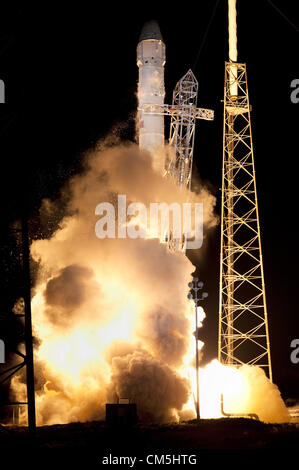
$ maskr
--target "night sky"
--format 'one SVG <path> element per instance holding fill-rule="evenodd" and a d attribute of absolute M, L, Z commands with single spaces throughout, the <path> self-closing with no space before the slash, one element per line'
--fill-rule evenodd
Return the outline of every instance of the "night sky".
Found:
<path fill-rule="evenodd" d="M 114 129 L 121 128 L 120 137 L 133 140 L 138 70 L 136 64 L 136 48 L 141 28 L 145 20 L 156 19 L 159 23 L 166 47 L 167 60 L 165 68 L 166 103 L 171 103 L 173 87 L 194 63 L 201 49 L 194 72 L 199 82 L 199 106 L 215 109 L 215 122 L 198 122 L 196 130 L 194 160 L 198 172 L 218 199 L 217 210 L 219 214 L 222 155 L 222 131 L 224 63 L 227 58 L 227 1 L 221 0 L 203 46 L 203 39 L 216 1 L 200 1 L 175 7 L 173 2 L 142 2 L 138 8 L 128 3 L 121 5 L 98 2 L 79 2 L 66 6 L 53 2 L 32 7 L 21 8 L 13 3 L 0 13 L 0 77 L 6 84 L 6 103 L 0 106 L 1 206 L 1 237 L 6 237 L 8 227 L 19 215 L 22 204 L 26 199 L 33 238 L 39 236 L 33 229 L 41 200 L 46 197 L 55 199 L 66 180 L 80 170 L 81 154 Z M 291 80 L 299 78 L 298 61 L 298 32 L 265 0 L 238 1 L 238 43 L 239 61 L 247 64 L 250 101 L 252 105 L 252 124 L 260 218 L 274 382 L 279 386 L 285 398 L 299 395 L 299 366 L 290 362 L 290 340 L 299 337 L 299 324 L 297 303 L 298 287 L 298 248 L 297 235 L 298 180 L 297 171 L 298 149 L 298 121 L 299 105 L 291 102 Z M 203 359 L 205 363 L 217 356 L 220 226 L 207 236 L 197 266 L 199 275 L 210 295 L 203 305 L 207 315 L 201 335 L 206 344 Z M 14 288 L 10 281 L 7 245 L 2 242 L 1 255 L 6 259 L 1 271 L 2 288 L 8 288 L 7 301 L 1 300 L 1 305 L 8 305 L 13 296 Z M 274 0 L 274 2 L 295 25 L 299 23 L 294 0 Z"/>

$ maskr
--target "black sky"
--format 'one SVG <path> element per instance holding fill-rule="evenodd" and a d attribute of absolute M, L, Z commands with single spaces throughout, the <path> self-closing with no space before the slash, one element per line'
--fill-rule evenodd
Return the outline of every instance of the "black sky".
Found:
<path fill-rule="evenodd" d="M 3 232 L 19 213 L 22 200 L 28 199 L 29 214 L 34 218 L 43 197 L 55 198 L 62 184 L 80 168 L 80 154 L 116 126 L 127 121 L 121 133 L 124 138 L 132 138 L 137 86 L 136 47 L 142 24 L 149 19 L 157 19 L 166 45 L 167 61 L 165 69 L 166 102 L 171 103 L 173 86 L 196 60 L 215 1 L 189 2 L 180 9 L 171 2 L 153 2 L 136 5 L 80 1 L 67 6 L 52 2 L 24 8 L 12 2 L 0 15 L 0 77 L 6 84 L 6 104 L 0 106 L 0 127 L 2 226 Z M 299 364 L 295 365 L 290 362 L 290 341 L 299 337 L 299 325 L 297 304 L 298 276 L 297 208 L 298 204 L 298 121 L 299 105 L 290 101 L 291 81 L 299 77 L 298 62 L 298 32 L 264 0 L 238 0 L 238 39 L 239 61 L 247 63 L 250 100 L 253 108 L 252 121 L 260 217 L 274 378 L 285 396 L 299 395 Z M 215 122 L 200 122 L 196 131 L 195 163 L 202 178 L 208 181 L 218 200 L 220 196 L 222 148 L 222 106 L 224 78 L 224 62 L 227 58 L 227 24 L 226 1 L 221 0 L 194 71 L 199 83 L 199 106 L 215 109 Z M 217 350 L 219 256 L 220 233 L 218 228 L 208 237 L 198 271 L 210 296 L 204 306 L 208 315 L 201 335 L 206 343 L 204 362 L 216 356 Z M 275 4 L 298 26 L 299 20 L 294 1 L 274 0 Z"/>

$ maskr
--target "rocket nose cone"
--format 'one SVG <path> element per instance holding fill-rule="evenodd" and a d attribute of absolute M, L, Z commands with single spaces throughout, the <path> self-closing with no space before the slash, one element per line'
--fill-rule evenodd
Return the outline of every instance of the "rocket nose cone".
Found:
<path fill-rule="evenodd" d="M 163 40 L 160 29 L 158 24 L 155 20 L 151 20 L 147 22 L 146 22 L 143 27 L 139 38 L 139 42 L 144 40 L 151 39 Z"/>

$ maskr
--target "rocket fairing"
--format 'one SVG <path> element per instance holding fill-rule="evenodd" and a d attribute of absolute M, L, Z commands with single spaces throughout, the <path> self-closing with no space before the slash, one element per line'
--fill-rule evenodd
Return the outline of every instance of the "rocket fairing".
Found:
<path fill-rule="evenodd" d="M 137 65 L 139 69 L 138 94 L 139 144 L 141 149 L 149 151 L 154 157 L 153 162 L 154 167 L 159 170 L 163 170 L 161 160 L 155 153 L 164 146 L 164 118 L 163 114 L 145 114 L 143 110 L 143 105 L 163 105 L 165 96 L 164 77 L 164 67 L 166 59 L 165 47 L 158 23 L 155 21 L 149 21 L 143 26 L 137 48 Z"/>

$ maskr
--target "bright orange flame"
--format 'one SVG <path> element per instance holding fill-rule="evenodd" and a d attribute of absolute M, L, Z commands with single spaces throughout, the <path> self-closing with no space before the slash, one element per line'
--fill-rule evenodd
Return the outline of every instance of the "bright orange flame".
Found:
<path fill-rule="evenodd" d="M 194 325 L 195 315 L 193 302 L 187 301 L 188 285 L 194 267 L 182 253 L 171 253 L 149 233 L 146 242 L 138 240 L 117 240 L 112 247 L 111 240 L 97 240 L 91 220 L 100 194 L 104 197 L 111 197 L 111 191 L 130 194 L 131 187 L 136 182 L 131 180 L 131 173 L 138 179 L 137 194 L 142 196 L 144 201 L 159 199 L 170 202 L 183 199 L 182 193 L 174 183 L 153 172 L 148 162 L 148 155 L 135 155 L 136 150 L 125 147 L 107 151 L 91 159 L 89 172 L 72 182 L 73 198 L 71 208 L 77 215 L 64 218 L 60 227 L 50 240 L 36 240 L 32 246 L 32 255 L 45 268 L 40 277 L 32 302 L 34 334 L 42 341 L 36 351 L 36 362 L 43 365 L 43 371 L 46 382 L 37 394 L 38 423 L 57 423 L 98 418 L 107 398 L 106 390 L 114 369 L 104 355 L 115 340 L 127 342 L 133 349 L 136 344 L 157 362 L 144 362 L 150 370 L 158 371 L 158 380 L 169 373 L 170 379 L 166 385 L 177 384 L 176 375 L 189 379 L 193 391 L 187 400 L 188 387 L 182 385 L 182 400 L 177 405 L 176 398 L 177 387 L 172 394 L 174 417 L 194 416 L 194 396 L 196 396 L 195 345 L 194 331 L 201 326 L 205 316 L 204 310 L 198 307 L 198 325 Z M 250 373 L 228 368 L 215 361 L 199 371 L 201 416 L 207 418 L 220 417 L 220 394 L 224 395 L 224 407 L 227 412 L 255 412 L 256 406 Z M 67 305 L 56 305 L 55 300 L 46 304 L 44 293 L 51 280 L 59 278 L 61 271 L 75 265 L 88 274 L 80 278 L 81 284 L 69 284 L 65 300 L 63 293 L 65 278 L 60 287 L 59 295 Z M 213 211 L 215 198 L 203 189 L 199 199 L 205 203 L 205 221 L 212 227 L 215 223 Z M 68 303 L 78 285 L 88 292 L 81 302 Z M 256 376 L 264 396 L 276 394 L 266 386 L 265 378 L 257 372 Z M 12 382 L 15 390 L 26 398 L 25 385 L 15 377 Z M 111 179 L 102 193 L 98 182 L 111 170 Z M 149 317 L 154 306 L 155 314 L 144 322 L 142 334 L 138 332 L 145 310 Z M 164 341 L 165 364 L 160 359 L 159 341 Z M 177 359 L 171 363 L 169 357 L 178 343 Z M 130 224 L 143 224 L 137 217 L 132 217 Z M 120 365 L 128 376 L 131 371 L 123 367 L 122 358 L 118 357 Z M 179 408 L 184 399 L 188 401 L 180 414 Z M 263 415 L 268 419 L 276 414 L 271 411 Z M 144 363 L 133 363 L 140 372 Z M 152 379 L 153 389 L 160 384 Z M 136 165 L 135 171 L 127 172 L 128 165 L 131 169 Z M 150 340 L 145 342 L 148 327 Z M 92 414 L 85 412 L 87 407 L 93 410 Z M 48 316 L 49 303 L 53 312 Z M 199 351 L 204 343 L 199 342 Z"/>

